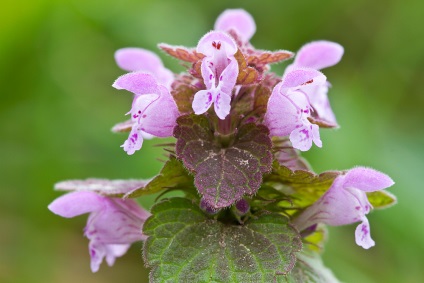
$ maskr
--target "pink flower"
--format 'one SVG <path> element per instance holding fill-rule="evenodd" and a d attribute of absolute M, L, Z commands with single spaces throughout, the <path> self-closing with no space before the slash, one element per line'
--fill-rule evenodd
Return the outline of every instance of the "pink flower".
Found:
<path fill-rule="evenodd" d="M 234 30 L 240 38 L 247 43 L 254 34 L 256 30 L 256 25 L 254 20 L 252 16 L 243 9 L 226 9 L 223 13 L 219 15 L 215 23 L 214 29 L 217 30 L 227 32 Z"/>
<path fill-rule="evenodd" d="M 356 243 L 366 249 L 376 245 L 370 235 L 370 228 L 368 220 L 365 215 L 371 211 L 372 207 L 368 200 L 366 193 L 381 190 L 391 186 L 395 183 L 389 176 L 372 169 L 359 167 L 350 170 L 345 174 L 337 177 L 327 192 L 317 201 L 300 214 L 293 222 L 300 231 L 318 223 L 322 223 L 334 226 L 349 224 L 361 221 L 361 224 L 356 229 L 355 233 Z"/>
<path fill-rule="evenodd" d="M 315 41 L 305 45 L 300 49 L 295 58 L 294 63 L 287 67 L 286 72 L 290 71 L 297 68 L 309 68 L 319 70 L 335 65 L 341 60 L 344 50 L 342 46 L 336 43 L 328 41 Z M 338 125 L 334 114 L 331 108 L 327 94 L 330 86 L 328 82 L 317 85 L 310 85 L 303 90 L 307 94 L 310 104 L 313 108 L 318 119 L 322 120 L 326 123 L 334 127 Z"/>
<path fill-rule="evenodd" d="M 174 76 L 172 72 L 169 69 L 165 68 L 160 58 L 154 53 L 148 50 L 143 49 L 139 48 L 123 48 L 115 51 L 115 59 L 119 67 L 124 70 L 131 72 L 138 71 L 150 74 L 154 76 L 159 83 L 165 86 L 169 89 L 172 82 L 173 82 Z"/>
<path fill-rule="evenodd" d="M 131 114 L 131 119 L 133 123 L 132 129 L 128 138 L 122 146 L 126 152 L 130 155 L 142 147 L 143 137 L 147 134 L 153 135 L 159 137 L 167 137 L 172 136 L 174 126 L 176 125 L 176 120 L 179 114 L 175 103 L 167 88 L 165 86 L 158 84 L 156 80 L 152 75 L 138 72 L 129 73 L 118 78 L 113 85 L 116 89 L 125 89 L 135 94 L 131 110 L 126 114 Z"/>
<path fill-rule="evenodd" d="M 233 39 L 223 32 L 217 31 L 211 31 L 201 38 L 198 44 L 196 51 L 205 55 L 201 65 L 201 73 L 207 90 L 200 90 L 195 94 L 192 105 L 195 114 L 202 114 L 206 112 L 214 102 L 214 108 L 217 115 L 220 119 L 224 119 L 229 114 L 231 106 L 230 106 L 232 91 L 236 82 L 238 74 L 238 64 L 234 56 L 237 51 L 237 46 Z"/>
<path fill-rule="evenodd" d="M 319 127 L 308 120 L 311 115 L 312 110 L 305 90 L 312 86 L 321 85 L 326 82 L 326 77 L 318 71 L 313 69 L 293 69 L 285 74 L 281 82 L 275 86 L 268 102 L 267 111 L 265 115 L 265 123 L 270 131 L 270 135 L 283 137 L 289 135 L 293 147 L 303 151 L 310 150 L 313 141 L 319 147 L 323 146 L 319 135 Z"/>
<path fill-rule="evenodd" d="M 48 207 L 52 212 L 66 218 L 70 218 L 87 213 L 90 213 L 85 230 L 85 236 L 90 240 L 89 245 L 89 249 L 91 260 L 91 271 L 97 272 L 104 257 L 109 266 L 113 265 L 116 258 L 122 256 L 127 251 L 131 244 L 137 241 L 145 240 L 146 237 L 142 235 L 142 228 L 145 221 L 151 214 L 140 207 L 134 200 L 113 198 L 105 197 L 89 191 L 77 191 L 62 196 L 51 203 Z"/>

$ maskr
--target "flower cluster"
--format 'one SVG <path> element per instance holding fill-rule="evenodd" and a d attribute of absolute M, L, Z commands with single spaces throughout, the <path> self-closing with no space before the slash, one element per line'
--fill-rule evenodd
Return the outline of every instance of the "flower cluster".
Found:
<path fill-rule="evenodd" d="M 115 126 L 113 130 L 117 132 L 131 132 L 122 147 L 129 156 L 141 149 L 144 138 L 161 137 L 176 137 L 175 147 L 168 149 L 170 158 L 161 175 L 151 181 L 108 181 L 95 179 L 63 182 L 57 185 L 57 189 L 76 190 L 57 199 L 48 208 L 62 217 L 71 217 L 90 212 L 85 234 L 90 241 L 89 247 L 93 272 L 97 271 L 103 258 L 112 266 L 115 259 L 125 253 L 131 243 L 146 239 L 142 232 L 143 225 L 150 214 L 129 198 L 172 188 L 183 189 L 191 186 L 197 189 L 197 194 L 186 191 L 186 197 L 191 199 L 209 216 L 228 221 L 228 214 L 224 208 L 231 207 L 232 217 L 242 225 L 249 219 L 266 211 L 287 215 L 298 232 L 306 231 L 310 234 L 316 231 L 317 224 L 340 225 L 361 222 L 355 233 L 357 244 L 367 249 L 374 245 L 366 215 L 374 207 L 367 197 L 393 185 L 389 176 L 372 169 L 359 167 L 346 171 L 336 171 L 316 175 L 299 155 L 299 151 L 307 151 L 314 145 L 321 147 L 320 128 L 337 128 L 338 124 L 329 102 L 328 93 L 331 85 L 321 70 L 336 64 L 341 60 L 344 50 L 341 45 L 328 41 L 315 41 L 302 46 L 297 54 L 285 50 L 267 51 L 254 48 L 250 41 L 257 28 L 251 15 L 240 9 L 224 11 L 217 19 L 213 30 L 205 34 L 194 48 L 159 44 L 160 48 L 168 54 L 184 62 L 188 69 L 186 73 L 176 74 L 165 68 L 158 56 L 151 52 L 140 48 L 124 48 L 117 51 L 115 57 L 118 66 L 129 73 L 123 75 L 114 82 L 113 87 L 131 92 L 134 96 L 128 120 Z M 295 57 L 293 63 L 287 66 L 282 77 L 270 72 L 270 65 Z M 291 202 L 291 207 L 268 204 L 282 199 Z M 394 201 L 394 197 L 387 193 L 381 193 L 376 196 Z M 273 199 L 260 194 L 272 188 Z M 309 195 L 305 195 L 305 187 L 312 191 Z M 166 175 L 173 170 L 178 171 L 173 175 Z"/>

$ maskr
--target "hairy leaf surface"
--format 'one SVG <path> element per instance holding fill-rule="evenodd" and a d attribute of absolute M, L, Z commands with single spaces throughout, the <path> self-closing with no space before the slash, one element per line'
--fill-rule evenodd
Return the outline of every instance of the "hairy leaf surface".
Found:
<path fill-rule="evenodd" d="M 252 123 L 241 126 L 229 144 L 223 145 L 215 135 L 207 119 L 203 116 L 187 115 L 177 119 L 178 126 L 174 130 L 174 135 L 177 139 L 176 148 L 176 154 L 183 162 L 186 167 L 195 174 L 195 186 L 206 202 L 215 208 L 221 208 L 229 206 L 246 195 L 251 195 L 256 193 L 262 182 L 262 175 L 270 171 L 272 159 L 271 148 L 271 141 L 268 135 L 268 129 L 262 125 L 258 126 Z"/>
<path fill-rule="evenodd" d="M 300 251 L 302 246 L 299 234 L 287 221 L 287 217 L 277 214 L 266 214 L 249 220 L 243 225 L 226 224 L 209 218 L 200 210 L 199 206 L 188 199 L 180 198 L 173 198 L 159 203 L 152 208 L 152 215 L 144 224 L 143 232 L 149 236 L 144 246 L 143 251 L 146 264 L 152 268 L 150 276 L 151 282 L 251 282 L 274 282 L 285 278 L 283 274 L 288 274 L 295 264 L 296 258 L 296 252 Z"/>

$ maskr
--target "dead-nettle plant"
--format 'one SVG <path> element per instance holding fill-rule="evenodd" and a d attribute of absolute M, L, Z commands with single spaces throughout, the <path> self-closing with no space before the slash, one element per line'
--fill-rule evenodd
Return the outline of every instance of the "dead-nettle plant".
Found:
<path fill-rule="evenodd" d="M 395 197 L 382 189 L 393 186 L 393 179 L 382 173 L 364 166 L 342 171 L 332 171 L 316 174 L 299 154 L 315 145 L 321 147 L 319 128 L 336 128 L 338 125 L 327 96 L 331 84 L 320 70 L 338 64 L 343 54 L 343 46 L 327 41 L 317 41 L 306 44 L 295 54 L 286 50 L 268 51 L 255 49 L 249 41 L 257 29 L 253 17 L 242 9 L 224 11 L 216 20 L 214 28 L 200 39 L 196 48 L 158 44 L 161 50 L 183 62 L 188 71 L 177 75 L 164 67 L 158 56 L 151 52 L 140 48 L 126 48 L 116 51 L 115 58 L 118 65 L 128 73 L 118 78 L 113 85 L 116 89 L 123 89 L 134 94 L 129 120 L 113 127 L 114 132 L 131 132 L 122 147 L 130 155 L 141 149 L 143 140 L 155 137 L 174 137 L 176 142 L 163 145 L 169 157 L 159 175 L 150 180 L 112 180 L 96 179 L 63 181 L 55 185 L 57 190 L 71 191 L 52 202 L 48 207 L 54 213 L 67 218 L 90 212 L 84 235 L 88 238 L 92 272 L 96 272 L 104 258 L 109 265 L 125 253 L 133 242 L 144 241 L 143 256 L 145 265 L 151 269 L 150 282 L 338 282 L 331 272 L 323 266 L 320 256 L 326 236 L 325 224 L 335 226 L 359 222 L 355 232 L 356 244 L 366 249 L 374 246 L 367 217 L 372 208 L 383 208 L 396 203 Z M 158 200 L 149 213 L 133 199 L 149 194 L 159 194 Z M 293 57 L 294 61 L 286 69 L 282 77 L 270 72 L 270 65 Z M 165 197 L 168 192 L 183 191 L 184 197 Z"/>

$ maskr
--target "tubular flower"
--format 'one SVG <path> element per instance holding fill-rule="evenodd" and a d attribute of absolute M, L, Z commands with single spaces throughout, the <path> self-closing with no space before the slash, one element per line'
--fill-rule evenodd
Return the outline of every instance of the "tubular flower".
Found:
<path fill-rule="evenodd" d="M 115 51 L 115 60 L 118 66 L 122 69 L 131 72 L 139 71 L 153 75 L 159 83 L 165 86 L 169 89 L 174 77 L 173 73 L 169 69 L 165 68 L 160 58 L 154 53 L 148 50 L 140 48 L 123 48 Z"/>
<path fill-rule="evenodd" d="M 285 74 L 281 82 L 275 86 L 268 102 L 267 112 L 265 115 L 265 123 L 269 128 L 271 136 L 279 136 L 281 137 L 289 135 L 292 143 L 293 147 L 303 151 L 309 150 L 313 142 L 319 147 L 323 146 L 319 135 L 319 127 L 308 120 L 311 115 L 312 109 L 309 102 L 308 96 L 305 91 L 312 86 L 321 85 L 326 82 L 326 77 L 321 73 L 313 69 L 293 69 Z"/>
<path fill-rule="evenodd" d="M 91 258 L 91 271 L 97 272 L 104 257 L 109 266 L 113 265 L 116 258 L 121 256 L 126 253 L 131 244 L 138 241 L 145 240 L 145 236 L 142 235 L 142 228 L 145 221 L 151 214 L 143 209 L 133 200 L 126 200 L 101 196 L 93 192 L 87 191 L 77 191 L 62 196 L 51 203 L 48 208 L 54 213 L 66 218 L 70 218 L 87 213 L 90 213 L 85 230 L 85 235 L 90 241 L 89 246 L 89 250 Z"/>
<path fill-rule="evenodd" d="M 334 226 L 349 224 L 361 221 L 361 224 L 356 229 L 355 233 L 356 243 L 366 249 L 376 245 L 372 239 L 370 233 L 370 227 L 366 215 L 371 211 L 372 207 L 367 197 L 366 193 L 382 190 L 395 184 L 390 177 L 382 173 L 372 169 L 360 167 L 349 170 L 346 174 L 337 177 L 327 192 L 317 201 L 294 219 L 294 223 L 300 231 L 318 223 L 323 223 Z"/>
<path fill-rule="evenodd" d="M 217 31 L 211 31 L 201 38 L 198 44 L 196 51 L 207 56 L 202 60 L 201 67 L 201 71 L 206 89 L 198 91 L 194 97 L 192 105 L 195 114 L 204 114 L 214 102 L 214 108 L 218 117 L 223 120 L 230 112 L 230 106 L 232 91 L 236 82 L 238 74 L 238 65 L 234 55 L 237 51 L 237 46 L 233 39 L 223 32 Z"/>
<path fill-rule="evenodd" d="M 174 101 L 168 90 L 165 86 L 158 84 L 152 75 L 138 72 L 134 72 L 122 76 L 117 79 L 113 85 L 116 89 L 125 89 L 135 94 L 131 110 L 126 114 L 131 114 L 132 126 L 131 131 L 128 138 L 122 146 L 126 152 L 130 155 L 142 147 L 143 137 L 147 134 L 153 135 L 159 137 L 167 137 L 172 136 L 174 126 L 176 125 L 176 119 L 179 114 Z"/>
<path fill-rule="evenodd" d="M 344 51 L 343 47 L 339 44 L 328 41 L 317 41 L 306 44 L 302 47 L 297 54 L 293 63 L 287 67 L 286 72 L 287 72 L 295 68 L 310 68 L 320 70 L 337 64 L 342 58 Z M 321 121 L 332 127 L 337 127 L 337 122 L 335 116 L 331 108 L 327 94 L 330 86 L 331 86 L 328 80 L 326 83 L 306 87 L 305 92 L 308 96 L 309 101 L 315 112 L 315 116 Z"/>

